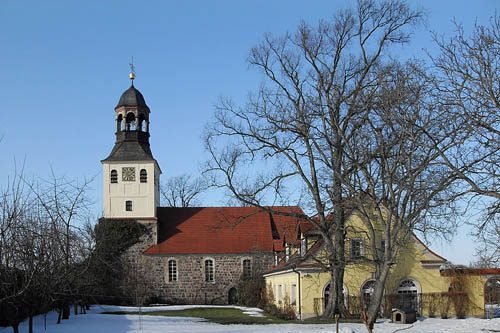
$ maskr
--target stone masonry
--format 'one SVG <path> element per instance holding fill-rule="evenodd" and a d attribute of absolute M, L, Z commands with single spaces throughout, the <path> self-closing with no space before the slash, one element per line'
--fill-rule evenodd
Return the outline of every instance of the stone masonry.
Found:
<path fill-rule="evenodd" d="M 154 297 L 172 304 L 228 304 L 229 289 L 237 287 L 243 272 L 243 259 L 251 259 L 253 277 L 261 275 L 263 271 L 272 265 L 274 254 L 258 252 L 243 254 L 223 254 L 161 255 L 155 256 L 142 254 L 145 250 L 155 243 L 157 233 L 156 224 L 141 221 L 147 228 L 147 232 L 141 237 L 139 242 L 132 246 L 123 254 L 121 259 L 127 269 L 127 275 L 124 280 L 123 287 L 132 297 L 138 293 L 142 294 L 145 298 Z M 214 263 L 214 282 L 205 282 L 205 259 L 212 259 Z M 168 282 L 168 260 L 177 260 L 177 282 Z"/>

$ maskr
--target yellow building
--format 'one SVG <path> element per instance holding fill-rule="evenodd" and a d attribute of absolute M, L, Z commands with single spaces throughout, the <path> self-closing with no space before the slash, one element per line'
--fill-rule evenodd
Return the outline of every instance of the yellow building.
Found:
<path fill-rule="evenodd" d="M 500 282 L 500 269 L 481 270 L 463 269 L 448 265 L 446 259 L 433 252 L 412 233 L 398 254 L 386 282 L 385 295 L 381 311 L 385 315 L 390 314 L 392 308 L 414 309 L 419 315 L 454 316 L 456 311 L 455 306 L 466 303 L 466 315 L 485 316 L 485 303 L 500 304 L 499 288 Z M 264 274 L 266 284 L 272 291 L 276 304 L 281 307 L 287 300 L 295 308 L 297 317 L 303 319 L 321 315 L 329 297 L 330 275 L 316 261 L 324 255 L 321 240 L 311 223 L 305 222 L 298 227 L 295 235 L 288 235 L 282 248 L 276 246 L 275 265 Z M 375 265 L 369 260 L 371 256 L 366 237 L 360 215 L 353 211 L 347 219 L 346 254 L 347 264 L 344 277 L 344 298 L 350 313 L 354 315 L 359 314 L 368 303 L 373 290 L 375 279 Z M 495 281 L 493 291 L 484 292 Z M 463 297 L 468 297 L 469 302 L 463 302 Z M 449 291 L 455 291 L 452 298 Z M 384 248 L 381 242 L 380 251 Z M 457 309 L 459 313 L 465 309 Z"/>

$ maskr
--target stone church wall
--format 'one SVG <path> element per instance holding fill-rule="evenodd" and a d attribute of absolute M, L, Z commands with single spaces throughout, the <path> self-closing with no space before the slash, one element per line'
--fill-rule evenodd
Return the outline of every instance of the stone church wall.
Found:
<path fill-rule="evenodd" d="M 230 288 L 236 288 L 243 272 L 243 259 L 250 259 L 252 264 L 252 274 L 256 276 L 261 275 L 263 271 L 272 265 L 273 259 L 272 253 L 257 252 L 245 254 L 235 254 L 219 255 L 205 254 L 158 256 L 146 256 L 142 253 L 155 242 L 156 236 L 156 227 L 152 224 L 147 224 L 148 232 L 141 237 L 140 241 L 128 249 L 122 256 L 122 260 L 127 269 L 127 273 L 123 283 L 124 290 L 136 302 L 140 296 L 144 300 L 154 297 L 161 301 L 165 301 L 171 304 L 227 304 Z M 212 259 L 214 263 L 214 282 L 205 282 L 205 259 Z M 168 282 L 168 260 L 177 260 L 177 282 Z"/>

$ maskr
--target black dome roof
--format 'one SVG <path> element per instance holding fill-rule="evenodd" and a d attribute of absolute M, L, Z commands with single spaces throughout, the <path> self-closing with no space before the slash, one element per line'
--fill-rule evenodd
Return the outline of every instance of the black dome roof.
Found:
<path fill-rule="evenodd" d="M 130 88 L 125 91 L 121 96 L 116 108 L 123 106 L 130 106 L 147 107 L 146 103 L 142 94 L 135 88 L 133 84 L 132 84 Z"/>

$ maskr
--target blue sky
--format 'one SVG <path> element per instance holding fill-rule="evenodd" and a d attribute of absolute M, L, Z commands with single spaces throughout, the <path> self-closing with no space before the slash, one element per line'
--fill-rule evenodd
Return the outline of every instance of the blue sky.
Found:
<path fill-rule="evenodd" d="M 251 47 L 260 41 L 266 32 L 278 35 L 293 30 L 301 20 L 313 23 L 330 17 L 337 8 L 352 5 L 355 1 L 293 1 L 287 0 L 265 1 L 56 1 L 37 1 L 1 0 L 0 5 L 0 87 L 1 105 L 0 138 L 1 170 L 0 184 L 4 184 L 17 166 L 25 165 L 25 175 L 48 178 L 51 167 L 57 175 L 72 179 L 96 176 L 90 195 L 95 202 L 94 214 L 99 215 L 102 209 L 102 178 L 100 161 L 108 155 L 114 143 L 114 108 L 121 94 L 131 84 L 128 78 L 130 57 L 134 55 L 137 77 L 134 84 L 143 94 L 151 110 L 151 148 L 163 171 L 163 178 L 185 173 L 198 175 L 200 165 L 206 158 L 201 137 L 205 125 L 213 115 L 214 105 L 220 96 L 230 96 L 241 102 L 249 92 L 256 89 L 261 81 L 259 73 L 249 68 L 245 61 Z M 424 7 L 428 14 L 427 25 L 416 30 L 412 45 L 401 49 L 401 56 L 424 56 L 423 48 L 433 52 L 429 30 L 449 35 L 453 30 L 453 17 L 469 32 L 475 21 L 486 24 L 497 8 L 498 1 L 421 1 L 412 2 Z M 473 245 L 466 228 L 462 228 L 451 244 L 434 243 L 431 248 L 456 263 L 468 264 L 472 259 Z M 222 205 L 221 196 L 208 194 L 203 201 L 205 205 Z"/>

